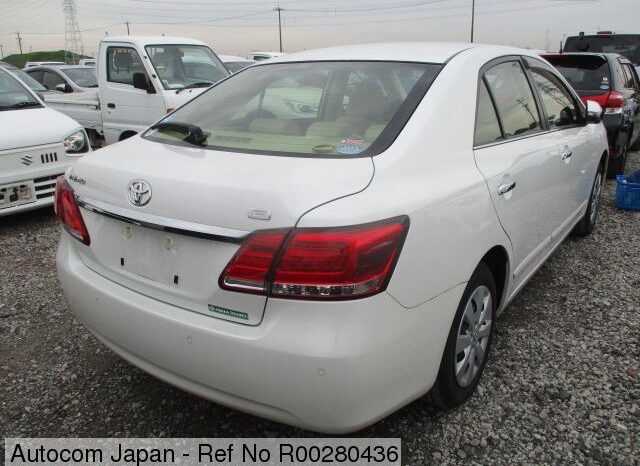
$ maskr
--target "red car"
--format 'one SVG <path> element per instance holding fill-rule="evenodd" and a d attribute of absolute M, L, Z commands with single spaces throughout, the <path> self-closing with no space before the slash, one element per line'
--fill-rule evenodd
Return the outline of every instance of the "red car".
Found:
<path fill-rule="evenodd" d="M 566 53 L 543 55 L 567 80 L 574 88 L 584 102 L 590 100 L 598 102 L 604 109 L 602 121 L 606 128 L 610 149 L 608 175 L 614 178 L 618 173 L 623 175 L 629 148 L 640 149 L 640 80 L 630 60 L 618 54 L 610 53 Z"/>

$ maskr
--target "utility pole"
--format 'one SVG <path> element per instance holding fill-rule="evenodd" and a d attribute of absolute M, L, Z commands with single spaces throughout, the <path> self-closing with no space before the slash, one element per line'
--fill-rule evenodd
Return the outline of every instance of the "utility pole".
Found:
<path fill-rule="evenodd" d="M 127 35 L 130 35 L 130 29 L 128 19 L 126 22 L 127 31 Z"/>
<path fill-rule="evenodd" d="M 471 25 L 471 43 L 475 42 L 474 41 L 474 30 L 475 10 L 475 0 L 472 0 L 472 6 Z"/>
<path fill-rule="evenodd" d="M 19 31 L 16 31 L 18 45 L 19 45 L 20 54 L 23 54 L 22 47 L 22 39 L 20 35 Z"/>
<path fill-rule="evenodd" d="M 3 46 L 4 45 L 0 44 L 0 59 L 4 58 Z"/>
<path fill-rule="evenodd" d="M 284 8 L 281 8 L 279 5 L 274 8 L 275 9 L 273 10 L 278 12 L 278 16 L 279 36 L 279 48 L 281 53 L 283 52 L 282 39 L 282 33 L 281 16 L 281 12 L 284 11 Z"/>

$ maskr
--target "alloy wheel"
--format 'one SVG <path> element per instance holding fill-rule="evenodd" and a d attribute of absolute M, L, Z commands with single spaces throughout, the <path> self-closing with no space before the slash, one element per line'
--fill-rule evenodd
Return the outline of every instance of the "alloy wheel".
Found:
<path fill-rule="evenodd" d="M 466 387 L 472 384 L 478 376 L 483 363 L 486 358 L 491 331 L 493 315 L 492 297 L 489 289 L 482 284 L 474 290 L 466 304 L 459 327 L 457 337 L 454 362 L 454 373 L 458 384 L 462 387 Z"/>

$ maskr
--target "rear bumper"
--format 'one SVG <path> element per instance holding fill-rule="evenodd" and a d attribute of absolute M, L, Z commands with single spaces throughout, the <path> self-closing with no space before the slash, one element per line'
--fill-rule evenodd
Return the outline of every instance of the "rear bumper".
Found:
<path fill-rule="evenodd" d="M 609 148 L 609 160 L 614 159 L 618 157 L 624 144 L 628 143 L 629 132 L 629 128 L 626 127 L 624 123 L 624 119 L 622 114 L 605 114 L 603 117 L 603 123 L 606 129 Z"/>
<path fill-rule="evenodd" d="M 71 308 L 98 338 L 123 358 L 160 379 L 209 400 L 266 418 L 308 429 L 330 433 L 352 432 L 374 422 L 427 392 L 434 383 L 453 316 L 464 288 L 462 284 L 416 308 L 405 309 L 385 292 L 367 299 L 342 302 L 322 303 L 269 299 L 262 325 L 255 327 L 245 326 L 185 310 L 137 293 L 108 280 L 85 267 L 77 254 L 75 241 L 63 232 L 57 259 L 59 277 Z"/>

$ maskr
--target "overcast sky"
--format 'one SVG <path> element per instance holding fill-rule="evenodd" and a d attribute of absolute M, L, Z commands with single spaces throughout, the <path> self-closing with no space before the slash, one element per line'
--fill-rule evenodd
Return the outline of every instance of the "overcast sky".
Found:
<path fill-rule="evenodd" d="M 131 34 L 184 36 L 197 38 L 208 43 L 219 53 L 246 55 L 249 50 L 278 50 L 277 14 L 273 9 L 278 2 L 267 0 L 76 0 L 78 21 L 86 52 L 94 55 L 100 36 L 126 34 L 125 20 L 130 22 Z M 288 52 L 331 45 L 391 41 L 469 41 L 472 0 L 279 0 L 282 9 L 284 50 Z M 557 50 L 563 34 L 600 29 L 640 32 L 640 0 L 476 0 L 475 42 L 507 44 L 538 49 Z M 5 55 L 18 52 L 18 47 L 15 31 L 20 30 L 23 40 L 23 51 L 58 50 L 64 47 L 64 17 L 61 0 L 2 0 L 2 13 L 0 17 L 0 41 Z"/>

